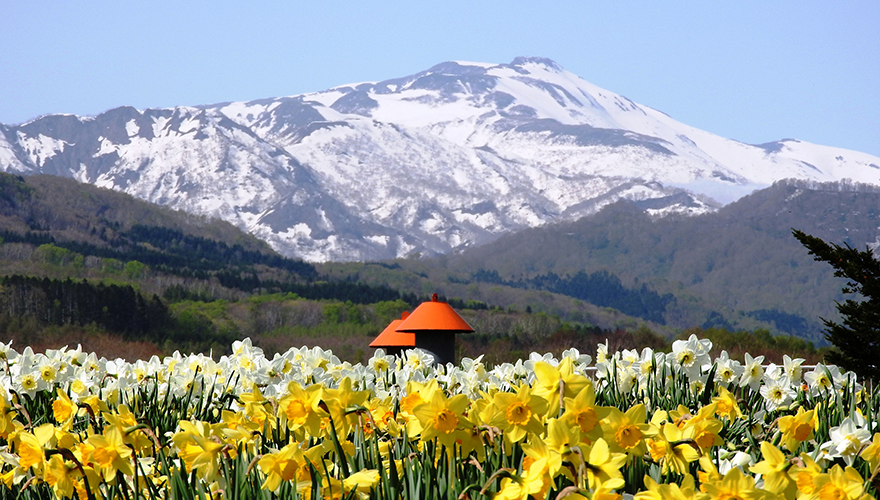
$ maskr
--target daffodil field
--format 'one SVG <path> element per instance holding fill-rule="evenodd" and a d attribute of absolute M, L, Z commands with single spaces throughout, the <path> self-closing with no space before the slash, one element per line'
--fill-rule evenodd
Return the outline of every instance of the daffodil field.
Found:
<path fill-rule="evenodd" d="M 296 498 L 385 499 L 570 499 L 703 500 L 804 499 L 835 500 L 871 498 L 880 462 L 880 433 L 875 433 L 880 396 L 834 366 L 803 367 L 803 360 L 786 358 L 781 366 L 746 355 L 743 363 L 724 354 L 710 359 L 711 342 L 694 337 L 674 342 L 672 352 L 636 351 L 608 352 L 608 345 L 599 345 L 593 356 L 570 349 L 559 356 L 532 354 L 528 360 L 488 368 L 478 359 L 463 359 L 459 365 L 433 366 L 431 356 L 416 349 L 396 358 L 377 351 L 366 366 L 346 363 L 318 348 L 293 348 L 270 359 L 248 340 L 233 343 L 232 354 L 216 360 L 204 355 L 175 355 L 142 361 L 107 360 L 74 348 L 37 353 L 0 344 L 0 489 L 2 498 L 31 499 L 292 499 Z"/>

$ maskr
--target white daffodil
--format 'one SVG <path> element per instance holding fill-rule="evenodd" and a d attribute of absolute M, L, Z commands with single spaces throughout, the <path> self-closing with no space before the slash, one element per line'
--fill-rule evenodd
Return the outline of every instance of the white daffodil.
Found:
<path fill-rule="evenodd" d="M 575 371 L 582 372 L 584 368 L 590 365 L 592 361 L 592 357 L 587 354 L 581 354 L 577 348 L 572 347 L 563 351 L 560 358 L 570 358 L 574 363 Z"/>
<path fill-rule="evenodd" d="M 825 365 L 820 363 L 815 366 L 814 370 L 804 373 L 804 380 L 808 383 L 812 396 L 823 396 L 832 398 L 836 397 L 838 391 L 842 388 L 843 384 L 846 380 L 846 376 L 842 374 L 837 366 L 831 365 Z"/>
<path fill-rule="evenodd" d="M 434 362 L 434 356 L 426 351 L 421 349 L 409 349 L 405 351 L 406 365 L 416 370 L 423 370 L 424 368 L 428 368 L 432 366 Z"/>
<path fill-rule="evenodd" d="M 608 360 L 609 344 L 609 340 L 608 342 L 607 338 L 604 344 L 597 344 L 597 349 L 596 362 L 597 364 L 602 363 L 606 363 Z"/>
<path fill-rule="evenodd" d="M 709 364 L 709 357 L 708 353 L 711 348 L 711 341 L 698 339 L 693 333 L 688 340 L 678 340 L 673 343 L 673 351 L 671 355 L 673 366 L 680 369 L 690 378 L 698 378 L 704 365 Z"/>
<path fill-rule="evenodd" d="M 744 370 L 743 367 L 739 361 L 730 359 L 726 350 L 722 350 L 718 358 L 716 358 L 716 366 L 717 366 L 714 378 L 715 382 L 726 384 L 730 384 L 736 382 L 741 376 Z"/>
<path fill-rule="evenodd" d="M 777 378 L 772 378 L 765 375 L 764 383 L 760 388 L 760 393 L 763 397 L 767 411 L 774 411 L 793 402 L 796 396 L 796 392 L 792 389 L 791 384 L 787 376 L 781 376 Z"/>
<path fill-rule="evenodd" d="M 39 371 L 29 366 L 28 368 L 19 372 L 12 380 L 12 389 L 21 394 L 25 394 L 32 397 L 39 391 L 49 389 L 46 383 L 41 377 Z"/>
<path fill-rule="evenodd" d="M 792 359 L 789 355 L 783 355 L 783 371 L 789 378 L 793 384 L 800 384 L 803 376 L 803 370 L 802 366 L 805 361 L 803 358 L 796 358 Z"/>
<path fill-rule="evenodd" d="M 0 343 L 0 362 L 10 363 L 14 361 L 18 358 L 19 354 L 11 347 L 12 341 L 10 341 L 6 344 Z"/>
<path fill-rule="evenodd" d="M 757 390 L 760 386 L 764 373 L 764 369 L 760 366 L 764 359 L 764 355 L 758 356 L 753 358 L 749 353 L 745 353 L 744 356 L 745 360 L 743 373 L 740 378 L 739 385 L 741 387 L 749 386 L 753 390 Z"/>
<path fill-rule="evenodd" d="M 637 366 L 630 365 L 625 368 L 618 370 L 617 379 L 619 390 L 624 393 L 628 393 L 631 392 L 633 388 L 638 386 L 639 378 L 639 374 L 637 370 Z"/>
<path fill-rule="evenodd" d="M 830 458 L 841 458 L 845 461 L 847 465 L 852 465 L 855 458 L 861 451 L 863 447 L 867 445 L 871 442 L 872 436 L 871 432 L 862 425 L 858 425 L 852 416 L 847 416 L 839 426 L 830 428 L 830 441 L 822 444 L 820 448 L 827 453 Z M 863 417 L 861 422 L 865 423 Z"/>

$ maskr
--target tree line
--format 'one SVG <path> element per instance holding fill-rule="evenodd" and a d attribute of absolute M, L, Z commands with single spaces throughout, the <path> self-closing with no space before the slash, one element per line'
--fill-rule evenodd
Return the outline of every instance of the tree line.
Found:
<path fill-rule="evenodd" d="M 542 290 L 569 296 L 604 307 L 610 307 L 628 315 L 655 322 L 661 325 L 665 324 L 664 313 L 668 305 L 676 301 L 672 294 L 660 295 L 643 284 L 640 288 L 626 288 L 617 276 L 607 271 L 600 271 L 589 274 L 582 270 L 572 275 L 560 276 L 553 272 L 528 278 L 509 280 L 502 279 L 497 271 L 481 269 L 472 275 L 474 280 L 520 288 Z"/>
<path fill-rule="evenodd" d="M 171 326 L 172 320 L 167 308 L 157 296 L 146 298 L 129 286 L 98 283 L 92 284 L 87 281 L 55 280 L 17 275 L 0 277 L 0 305 L 5 315 L 17 317 L 32 317 L 47 325 L 59 325 L 73 324 L 82 326 L 94 324 L 106 330 L 131 336 L 158 334 Z"/>

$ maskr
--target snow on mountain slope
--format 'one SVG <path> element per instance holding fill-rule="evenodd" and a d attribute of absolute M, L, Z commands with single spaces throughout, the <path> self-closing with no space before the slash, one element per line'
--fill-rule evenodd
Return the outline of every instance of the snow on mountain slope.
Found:
<path fill-rule="evenodd" d="M 40 172 L 69 176 L 184 210 L 221 217 L 265 239 L 282 253 L 312 260 L 350 260 L 388 258 L 416 252 L 441 253 L 490 241 L 505 232 L 588 215 L 621 198 L 641 201 L 653 215 L 705 213 L 742 196 L 782 178 L 880 183 L 880 157 L 788 139 L 756 146 L 722 138 L 678 122 L 666 115 L 591 84 L 544 58 L 517 58 L 510 64 L 447 62 L 408 77 L 348 85 L 304 95 L 196 107 L 140 111 L 123 107 L 92 118 L 50 115 L 23 125 L 0 127 L 0 169 L 15 172 Z"/>

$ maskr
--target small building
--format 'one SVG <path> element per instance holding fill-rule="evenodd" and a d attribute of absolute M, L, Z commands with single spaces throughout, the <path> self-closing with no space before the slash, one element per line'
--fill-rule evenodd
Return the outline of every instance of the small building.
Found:
<path fill-rule="evenodd" d="M 455 363 L 455 346 L 456 334 L 474 332 L 474 330 L 449 304 L 438 300 L 438 295 L 434 293 L 430 302 L 423 302 L 401 323 L 396 327 L 396 332 L 415 334 L 415 347 L 428 351 L 435 357 L 435 362 L 442 364 L 450 362 Z"/>
<path fill-rule="evenodd" d="M 410 315 L 406 311 L 401 314 L 401 319 L 394 319 L 369 345 L 369 347 L 376 348 L 382 348 L 387 354 L 396 355 L 401 355 L 405 349 L 411 349 L 416 347 L 416 339 L 414 333 L 396 331 L 397 327 Z"/>

